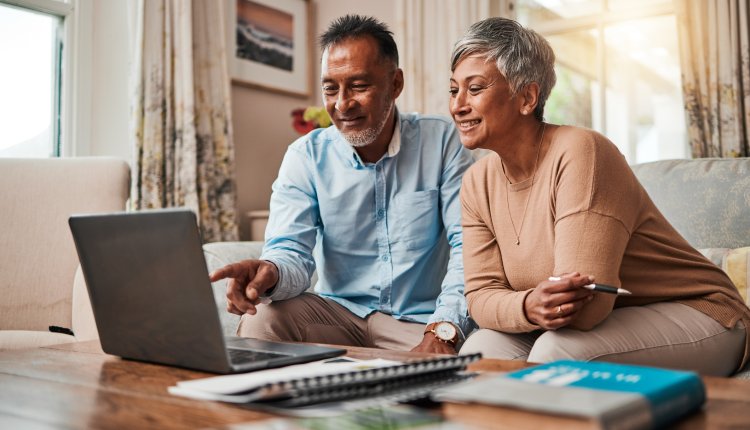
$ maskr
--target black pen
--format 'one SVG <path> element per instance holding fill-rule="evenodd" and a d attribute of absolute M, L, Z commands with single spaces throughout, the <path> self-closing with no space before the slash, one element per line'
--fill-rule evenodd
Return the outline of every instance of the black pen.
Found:
<path fill-rule="evenodd" d="M 606 293 L 610 294 L 623 295 L 631 295 L 632 293 L 628 290 L 621 288 L 616 287 L 602 284 L 593 283 L 591 284 L 583 285 L 583 288 L 594 291 Z"/>
<path fill-rule="evenodd" d="M 607 285 L 595 283 L 584 285 L 582 287 L 589 290 L 601 292 L 610 294 L 623 295 L 631 295 L 632 293 L 628 290 Z M 552 276 L 548 278 L 551 281 L 558 281 L 562 280 L 562 277 L 556 276 Z"/>

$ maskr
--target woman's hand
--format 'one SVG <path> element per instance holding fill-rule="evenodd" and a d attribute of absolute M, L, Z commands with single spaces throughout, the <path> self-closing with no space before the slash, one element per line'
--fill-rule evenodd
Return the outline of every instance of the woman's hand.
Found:
<path fill-rule="evenodd" d="M 571 323 L 581 309 L 594 297 L 592 291 L 582 288 L 583 285 L 592 283 L 594 279 L 589 276 L 582 276 L 577 272 L 556 277 L 552 277 L 538 284 L 536 288 L 526 296 L 524 303 L 524 312 L 529 321 L 547 330 L 555 330 Z"/>

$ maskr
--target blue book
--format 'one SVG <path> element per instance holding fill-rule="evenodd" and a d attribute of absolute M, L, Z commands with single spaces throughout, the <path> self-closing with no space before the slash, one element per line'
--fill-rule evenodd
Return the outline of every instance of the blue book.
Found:
<path fill-rule="evenodd" d="M 701 379 L 697 373 L 642 366 L 617 364 L 604 362 L 586 362 L 567 360 L 561 360 L 504 374 L 478 378 L 474 380 L 441 389 L 432 394 L 435 400 L 489 404 L 542 412 L 593 419 L 605 428 L 618 429 L 637 429 L 662 427 L 700 408 L 705 401 L 705 389 Z"/>

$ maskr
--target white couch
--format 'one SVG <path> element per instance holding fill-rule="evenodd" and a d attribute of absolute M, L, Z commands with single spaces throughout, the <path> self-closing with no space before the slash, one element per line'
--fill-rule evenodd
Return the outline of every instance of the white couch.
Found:
<path fill-rule="evenodd" d="M 77 271 L 78 259 L 68 224 L 70 214 L 124 210 L 129 195 L 130 169 L 126 162 L 117 158 L 85 158 L 23 159 L 0 159 L 0 194 L 2 201 L 0 208 L 0 332 L 0 349 L 27 348 L 97 338 L 83 279 Z M 73 330 L 76 336 L 48 331 L 50 326 L 57 326 Z"/>

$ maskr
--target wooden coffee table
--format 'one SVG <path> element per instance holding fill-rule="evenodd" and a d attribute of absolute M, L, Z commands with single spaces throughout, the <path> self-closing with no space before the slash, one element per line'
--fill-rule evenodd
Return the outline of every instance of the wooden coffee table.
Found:
<path fill-rule="evenodd" d="M 0 429 L 29 428 L 183 428 L 216 427 L 272 419 L 272 415 L 236 405 L 188 399 L 167 394 L 167 388 L 178 381 L 211 376 L 206 373 L 124 360 L 104 354 L 97 342 L 84 342 L 35 349 L 0 351 Z M 677 424 L 675 428 L 750 428 L 750 381 L 705 377 L 708 400 L 702 412 L 691 415 Z M 443 405 L 441 410 L 446 416 L 466 424 L 468 428 L 526 428 L 543 429 L 580 428 L 580 421 L 532 414 L 519 414 L 479 405 Z M 347 355 L 359 358 L 381 358 L 403 360 L 425 357 L 425 354 L 386 351 L 352 347 Z M 481 360 L 470 368 L 485 371 L 505 371 L 523 367 L 525 363 L 499 360 Z"/>

